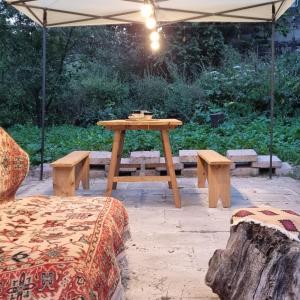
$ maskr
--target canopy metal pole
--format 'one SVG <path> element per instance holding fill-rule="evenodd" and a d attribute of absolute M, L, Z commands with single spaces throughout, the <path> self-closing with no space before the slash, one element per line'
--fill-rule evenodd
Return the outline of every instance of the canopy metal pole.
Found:
<path fill-rule="evenodd" d="M 275 92 L 275 20 L 276 14 L 275 10 L 275 6 L 273 3 L 272 8 L 272 24 L 271 49 L 271 91 L 270 112 L 270 143 L 269 147 L 270 157 L 269 178 L 272 179 L 272 169 L 273 145 L 273 137 L 274 117 L 274 112 Z"/>
<path fill-rule="evenodd" d="M 46 27 L 47 21 L 47 12 L 45 9 L 43 12 L 43 24 L 42 45 L 42 93 L 41 114 L 41 147 L 40 152 L 41 156 L 40 167 L 40 180 L 43 180 L 44 154 L 45 138 L 45 111 L 46 91 L 46 40 L 46 35 L 47 31 Z"/>

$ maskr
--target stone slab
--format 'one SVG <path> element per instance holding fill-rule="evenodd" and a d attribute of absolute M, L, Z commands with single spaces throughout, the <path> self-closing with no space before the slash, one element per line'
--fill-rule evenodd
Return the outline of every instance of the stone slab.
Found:
<path fill-rule="evenodd" d="M 105 165 L 110 163 L 111 159 L 111 152 L 107 151 L 91 151 L 90 154 L 89 158 L 90 160 L 90 165 Z"/>
<path fill-rule="evenodd" d="M 236 168 L 236 164 L 232 162 L 230 166 L 230 170 L 232 170 Z"/>
<path fill-rule="evenodd" d="M 292 175 L 293 169 L 293 168 L 289 163 L 285 162 L 282 163 L 280 168 L 276 168 L 275 171 L 275 175 L 280 176 L 287 176 Z"/>
<path fill-rule="evenodd" d="M 257 156 L 257 160 L 256 162 L 252 162 L 252 165 L 250 165 L 254 168 L 269 168 L 270 166 L 270 156 L 268 155 L 259 155 Z M 272 168 L 280 168 L 282 165 L 282 161 L 276 156 L 272 156 Z"/>
<path fill-rule="evenodd" d="M 227 150 L 226 157 L 229 159 L 233 162 L 255 162 L 257 159 L 257 153 L 252 149 L 238 149 L 236 150 Z"/>
<path fill-rule="evenodd" d="M 135 151 L 130 153 L 130 163 L 133 164 L 159 163 L 160 159 L 160 152 L 158 151 Z"/>
<path fill-rule="evenodd" d="M 159 176 L 160 174 L 159 172 L 154 169 L 146 169 L 142 170 L 138 170 L 132 173 L 132 176 Z"/>
<path fill-rule="evenodd" d="M 182 170 L 183 168 L 183 163 L 180 162 L 180 158 L 178 157 L 173 157 L 173 163 L 175 170 Z M 156 170 L 160 172 L 161 171 L 166 171 L 166 167 L 164 166 L 160 166 L 162 167 L 157 167 Z M 165 164 L 165 158 L 163 157 L 164 158 L 160 158 L 160 163 Z"/>
<path fill-rule="evenodd" d="M 259 174 L 259 169 L 257 168 L 245 167 L 241 168 L 243 167 L 239 168 L 236 168 L 232 170 L 231 171 L 231 175 L 234 176 L 242 176 L 240 177 L 247 176 L 258 176 Z"/>
<path fill-rule="evenodd" d="M 120 171 L 123 172 L 133 172 L 137 170 L 137 168 L 135 167 L 122 167 L 122 163 L 124 166 L 125 164 L 128 165 L 130 164 L 130 159 L 128 158 L 121 158 L 121 164 Z"/>
<path fill-rule="evenodd" d="M 180 162 L 182 163 L 197 162 L 197 151 L 199 150 L 179 150 L 179 154 Z"/>
<path fill-rule="evenodd" d="M 98 178 L 102 178 L 106 177 L 106 174 L 105 170 L 103 170 L 91 169 L 89 175 L 91 176 L 89 177 L 93 179 Z"/>
<path fill-rule="evenodd" d="M 190 178 L 193 177 L 197 177 L 197 168 L 184 168 L 183 170 L 182 168 L 181 175 L 184 177 Z"/>

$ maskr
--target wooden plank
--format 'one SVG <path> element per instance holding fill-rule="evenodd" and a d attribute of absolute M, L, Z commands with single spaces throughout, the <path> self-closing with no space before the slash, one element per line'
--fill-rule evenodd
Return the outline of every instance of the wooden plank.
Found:
<path fill-rule="evenodd" d="M 89 183 L 89 174 L 90 168 L 89 157 L 90 156 L 86 157 L 82 164 L 82 177 L 81 175 L 82 186 L 84 190 L 88 190 L 90 188 Z"/>
<path fill-rule="evenodd" d="M 115 175 L 115 177 L 119 175 L 120 164 L 122 156 L 123 149 L 125 136 L 125 131 L 121 131 L 119 146 L 117 156 L 117 161 L 115 171 L 114 177 Z M 117 187 L 117 182 L 113 182 L 113 189 L 114 191 Z"/>
<path fill-rule="evenodd" d="M 198 182 L 198 186 L 199 188 L 203 188 L 205 187 L 205 183 L 207 178 L 206 169 L 205 171 L 205 166 L 206 162 L 199 156 L 197 158 L 197 170 Z"/>
<path fill-rule="evenodd" d="M 75 189 L 77 190 L 79 187 L 81 180 L 83 172 L 83 167 L 82 169 L 83 163 L 82 161 L 80 162 L 75 166 L 74 165 L 75 171 Z"/>
<path fill-rule="evenodd" d="M 142 120 L 136 120 L 138 121 L 132 120 L 127 119 L 125 120 L 119 120 L 101 121 L 97 122 L 97 125 L 108 126 L 112 127 L 115 126 L 178 126 L 182 125 L 182 121 L 175 119 L 162 119 Z"/>
<path fill-rule="evenodd" d="M 52 163 L 51 164 L 52 167 L 60 167 L 58 168 L 72 167 L 74 166 L 89 156 L 90 152 L 91 151 L 74 151 Z"/>
<path fill-rule="evenodd" d="M 162 131 L 161 134 L 161 138 L 162 142 L 163 150 L 165 161 L 165 165 L 167 172 L 168 177 L 170 175 L 169 173 L 169 169 L 167 165 L 166 155 L 166 151 L 165 146 L 163 140 Z M 168 183 L 169 188 L 171 189 L 172 187 L 172 183 L 170 180 Z"/>
<path fill-rule="evenodd" d="M 170 181 L 170 176 L 118 176 L 113 178 L 113 182 L 147 182 L 164 181 Z"/>
<path fill-rule="evenodd" d="M 116 170 L 118 162 L 118 156 L 121 139 L 121 132 L 120 130 L 116 130 L 114 133 L 114 137 L 112 149 L 112 153 L 110 166 L 108 175 L 107 179 L 107 183 L 106 196 L 111 196 L 113 187 L 113 180 L 115 173 L 116 175 Z"/>
<path fill-rule="evenodd" d="M 213 150 L 199 150 L 198 153 L 198 155 L 210 165 L 229 164 L 233 163 L 229 159 L 225 157 Z"/>
<path fill-rule="evenodd" d="M 54 168 L 53 171 L 53 185 L 54 195 L 57 196 L 74 196 L 75 194 L 75 168 L 73 167 L 67 168 L 69 167 L 65 168 Z"/>
<path fill-rule="evenodd" d="M 175 205 L 176 209 L 181 207 L 181 201 L 179 192 L 177 184 L 175 172 L 172 159 L 172 153 L 170 144 L 169 139 L 169 134 L 168 130 L 163 130 L 161 133 L 163 145 L 165 153 L 166 164 L 169 176 L 170 176 L 171 184 L 173 192 Z"/>
<path fill-rule="evenodd" d="M 209 189 L 208 187 L 209 197 L 209 208 L 213 208 L 217 207 L 217 203 L 219 199 L 222 201 L 223 207 L 230 207 L 231 203 L 230 177 L 230 165 L 221 165 L 217 166 L 213 165 L 208 165 L 208 181 Z"/>

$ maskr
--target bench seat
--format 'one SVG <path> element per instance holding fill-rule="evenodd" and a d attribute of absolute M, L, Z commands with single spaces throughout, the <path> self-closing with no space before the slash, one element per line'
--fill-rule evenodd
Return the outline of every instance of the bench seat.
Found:
<path fill-rule="evenodd" d="M 219 199 L 222 201 L 223 207 L 231 207 L 230 175 L 230 166 L 232 162 L 227 158 L 223 156 L 215 151 L 211 150 L 200 150 L 197 154 L 197 164 L 198 186 L 200 188 L 204 188 L 206 180 L 208 181 L 208 188 L 209 208 L 215 208 Z"/>
<path fill-rule="evenodd" d="M 53 169 L 53 188 L 55 196 L 75 196 L 75 190 L 79 188 L 80 182 L 82 182 L 83 189 L 89 189 L 89 157 L 90 151 L 74 151 L 69 154 L 55 161 L 51 165 Z"/>

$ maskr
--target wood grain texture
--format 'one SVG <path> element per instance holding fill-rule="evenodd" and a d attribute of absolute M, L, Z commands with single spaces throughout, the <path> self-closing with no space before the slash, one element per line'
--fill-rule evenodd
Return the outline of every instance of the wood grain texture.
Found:
<path fill-rule="evenodd" d="M 216 250 L 209 262 L 209 267 L 206 277 L 206 284 L 212 288 L 213 292 L 217 294 L 221 300 L 263 300 L 267 299 L 278 300 L 300 300 L 300 243 L 292 240 L 288 238 L 279 231 L 252 223 L 245 223 L 245 222 L 231 228 L 229 241 L 225 250 Z"/>
<path fill-rule="evenodd" d="M 209 164 L 212 165 L 226 164 L 230 164 L 233 163 L 229 159 L 225 157 L 213 150 L 199 150 L 198 153 L 199 156 Z"/>
<path fill-rule="evenodd" d="M 141 120 L 137 120 L 139 121 L 132 120 L 126 119 L 128 120 L 121 120 L 101 121 L 97 122 L 97 125 L 106 127 L 107 129 L 114 130 L 159 130 L 176 128 L 178 126 L 182 125 L 182 121 L 175 119 L 163 119 Z"/>
<path fill-rule="evenodd" d="M 63 167 L 61 168 L 68 167 L 72 167 L 74 166 L 89 156 L 90 152 L 91 151 L 74 151 L 52 163 L 51 164 L 52 167 Z"/>
<path fill-rule="evenodd" d="M 172 153 L 169 138 L 169 134 L 168 130 L 162 130 L 161 132 L 163 147 L 164 148 L 166 164 L 167 168 L 167 172 L 170 178 L 171 184 L 172 189 L 174 198 L 175 206 L 177 208 L 181 208 L 181 200 L 176 178 L 175 171 L 172 158 Z"/>
<path fill-rule="evenodd" d="M 117 170 L 118 162 L 118 158 L 119 150 L 122 138 L 122 131 L 120 130 L 115 130 L 114 133 L 114 138 L 112 148 L 112 152 L 111 159 L 107 180 L 106 196 L 111 196 L 113 188 L 113 185 L 114 181 L 113 181 L 115 174 L 119 171 Z"/>
<path fill-rule="evenodd" d="M 143 182 L 166 181 L 170 181 L 170 176 L 118 176 L 120 177 L 115 177 L 113 178 L 113 182 Z"/>
<path fill-rule="evenodd" d="M 84 190 L 89 189 L 89 155 L 90 151 L 75 151 L 59 159 L 53 163 L 51 163 L 53 170 L 53 189 L 54 195 L 59 196 L 75 196 L 75 189 L 78 189 L 81 181 Z"/>
<path fill-rule="evenodd" d="M 208 192 L 209 208 L 216 208 L 217 206 L 218 200 L 221 200 L 223 207 L 227 208 L 231 206 L 231 197 L 230 174 L 230 167 L 231 161 L 216 152 L 212 150 L 204 150 L 198 151 L 197 162 L 198 188 L 204 188 L 207 179 L 208 183 Z"/>
<path fill-rule="evenodd" d="M 64 168 L 53 168 L 53 192 L 55 196 L 65 196 L 67 197 L 76 195 L 75 194 L 75 167 L 66 167 Z"/>

